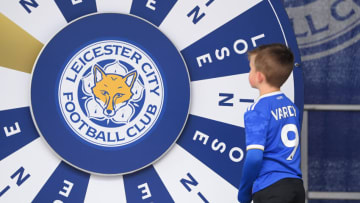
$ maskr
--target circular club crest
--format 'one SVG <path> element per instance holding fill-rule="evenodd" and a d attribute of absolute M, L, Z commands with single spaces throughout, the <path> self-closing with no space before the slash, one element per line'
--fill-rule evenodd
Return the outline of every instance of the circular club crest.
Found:
<path fill-rule="evenodd" d="M 32 76 L 31 97 L 31 107 L 34 120 L 40 133 L 53 150 L 65 161 L 78 168 L 88 172 L 102 174 L 124 174 L 140 169 L 152 163 L 167 151 L 177 139 L 182 130 L 188 115 L 190 96 L 189 75 L 181 55 L 168 39 L 159 30 L 149 23 L 139 18 L 128 15 L 118 14 L 97 14 L 84 17 L 70 24 L 54 36 L 43 49 L 37 60 Z"/>
<path fill-rule="evenodd" d="M 164 98 L 164 86 L 160 72 L 157 66 L 150 57 L 142 50 L 134 45 L 123 41 L 115 40 L 105 40 L 90 44 L 75 54 L 66 65 L 60 80 L 58 95 L 60 109 L 67 123 L 77 135 L 86 141 L 100 146 L 109 147 L 125 146 L 143 137 L 153 126 L 156 122 L 162 109 Z"/>

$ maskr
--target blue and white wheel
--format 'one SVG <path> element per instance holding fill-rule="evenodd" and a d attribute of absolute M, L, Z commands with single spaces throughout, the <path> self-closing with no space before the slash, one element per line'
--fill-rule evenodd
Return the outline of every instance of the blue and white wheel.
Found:
<path fill-rule="evenodd" d="M 262 44 L 277 42 L 288 45 L 295 54 L 296 63 L 301 63 L 295 38 L 285 11 L 280 1 L 273 0 L 223 1 L 207 0 L 203 1 L 111 0 L 70 0 L 66 1 L 24 0 L 17 1 L 5 0 L 0 3 L 0 128 L 0 202 L 220 202 L 237 202 L 237 193 L 245 152 L 245 142 L 243 113 L 258 95 L 257 90 L 251 88 L 248 82 L 249 67 L 246 52 Z M 303 111 L 303 87 L 301 66 L 297 66 L 281 90 Z M 125 89 L 131 92 L 130 99 L 120 102 L 114 102 L 126 94 L 117 89 Z M 98 85 L 104 87 L 97 92 L 93 89 Z M 120 80 L 124 83 L 116 83 L 116 92 L 114 82 Z"/>

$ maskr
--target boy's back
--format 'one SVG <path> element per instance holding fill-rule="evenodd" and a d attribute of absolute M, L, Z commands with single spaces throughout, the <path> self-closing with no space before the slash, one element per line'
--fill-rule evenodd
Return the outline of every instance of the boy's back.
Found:
<path fill-rule="evenodd" d="M 271 44 L 267 45 L 262 45 L 248 52 L 250 69 L 249 76 L 249 82 L 252 87 L 258 89 L 261 97 L 252 105 L 248 109 L 244 116 L 246 137 L 247 152 L 243 168 L 239 189 L 238 200 L 243 203 L 248 203 L 253 199 L 255 203 L 305 203 L 305 192 L 301 178 L 299 137 L 300 133 L 300 113 L 293 103 L 280 91 L 281 86 L 286 82 L 293 69 L 294 57 L 290 49 L 286 46 L 282 44 Z"/>
<path fill-rule="evenodd" d="M 263 95 L 253 104 L 249 106 L 245 116 L 246 133 L 249 135 L 246 140 L 247 150 L 252 149 L 261 149 L 264 151 L 263 156 L 263 163 L 257 178 L 254 183 L 253 188 L 253 194 L 284 178 L 296 178 L 301 179 L 300 162 L 299 134 L 300 126 L 299 112 L 296 106 L 281 92 L 274 92 L 272 93 Z"/>

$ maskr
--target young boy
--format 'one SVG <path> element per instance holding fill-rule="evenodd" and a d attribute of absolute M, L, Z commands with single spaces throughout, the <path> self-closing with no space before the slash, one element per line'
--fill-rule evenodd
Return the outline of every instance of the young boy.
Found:
<path fill-rule="evenodd" d="M 290 49 L 284 45 L 280 44 L 261 45 L 248 53 L 250 64 L 249 82 L 252 87 L 259 90 L 260 96 L 253 104 L 248 107 L 247 111 L 244 115 L 246 138 L 247 153 L 245 161 L 241 180 L 239 188 L 238 200 L 242 203 L 249 203 L 253 199 L 255 203 L 305 203 L 305 195 L 300 168 L 300 118 L 299 111 L 292 101 L 285 96 L 279 89 L 292 72 L 294 61 L 294 57 Z"/>

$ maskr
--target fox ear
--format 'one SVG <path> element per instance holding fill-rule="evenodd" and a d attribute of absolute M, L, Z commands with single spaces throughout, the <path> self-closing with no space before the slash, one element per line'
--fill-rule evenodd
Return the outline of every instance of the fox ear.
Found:
<path fill-rule="evenodd" d="M 136 71 L 132 72 L 128 74 L 124 77 L 125 83 L 130 87 L 132 87 L 136 79 L 137 75 Z"/>
<path fill-rule="evenodd" d="M 102 80 L 105 76 L 105 74 L 101 68 L 97 65 L 95 65 L 93 69 L 94 80 L 95 82 L 96 83 Z"/>

